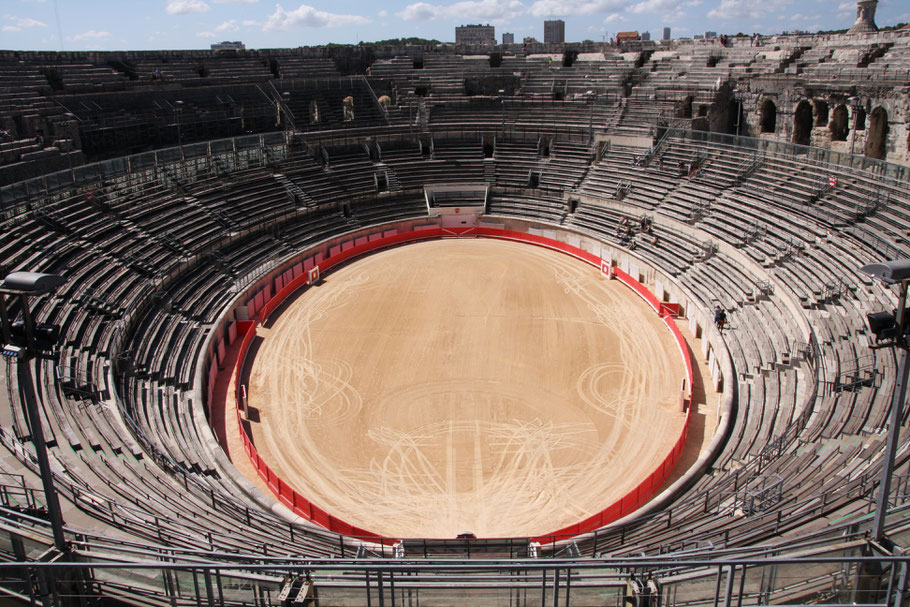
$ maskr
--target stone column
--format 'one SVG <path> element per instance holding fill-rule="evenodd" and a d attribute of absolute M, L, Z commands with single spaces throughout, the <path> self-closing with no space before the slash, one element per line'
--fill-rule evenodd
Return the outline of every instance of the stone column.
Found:
<path fill-rule="evenodd" d="M 877 6 L 879 0 L 858 0 L 857 5 L 857 17 L 855 22 L 852 27 L 848 30 L 849 34 L 867 33 L 879 31 L 874 21 L 875 13 Z"/>

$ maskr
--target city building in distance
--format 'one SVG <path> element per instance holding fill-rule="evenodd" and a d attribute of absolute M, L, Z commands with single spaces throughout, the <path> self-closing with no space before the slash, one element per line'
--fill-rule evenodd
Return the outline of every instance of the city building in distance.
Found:
<path fill-rule="evenodd" d="M 456 26 L 455 41 L 457 45 L 496 45 L 495 34 L 495 27 L 490 25 L 483 25 L 478 24 L 474 25 Z"/>
<path fill-rule="evenodd" d="M 664 27 L 663 30 L 662 40 L 667 41 L 671 40 L 671 28 L 669 27 Z"/>
<path fill-rule="evenodd" d="M 546 20 L 544 23 L 544 43 L 565 43 L 565 22 L 562 20 Z"/>
<path fill-rule="evenodd" d="M 514 44 L 514 33 L 508 33 L 508 32 L 502 34 L 502 44 Z"/>
<path fill-rule="evenodd" d="M 245 45 L 240 41 L 223 41 L 219 43 L 215 43 L 211 44 L 211 50 L 214 51 L 241 51 L 245 50 Z"/>

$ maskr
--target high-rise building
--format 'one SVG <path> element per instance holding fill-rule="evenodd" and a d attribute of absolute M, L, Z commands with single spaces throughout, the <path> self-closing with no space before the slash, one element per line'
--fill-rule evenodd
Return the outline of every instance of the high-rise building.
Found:
<path fill-rule="evenodd" d="M 502 44 L 514 44 L 514 33 L 503 33 L 502 36 Z"/>
<path fill-rule="evenodd" d="M 468 25 L 456 27 L 455 36 L 456 44 L 463 45 L 495 45 L 495 27 L 490 25 Z"/>
<path fill-rule="evenodd" d="M 544 22 L 544 43 L 565 43 L 565 22 L 562 20 L 548 20 Z"/>
<path fill-rule="evenodd" d="M 705 39 L 713 39 L 717 37 L 717 33 L 714 31 L 705 31 L 704 36 Z"/>
<path fill-rule="evenodd" d="M 651 40 L 650 33 L 649 31 L 645 31 L 641 33 L 641 40 L 644 41 L 649 41 Z"/>
<path fill-rule="evenodd" d="M 664 27 L 663 29 L 663 33 L 662 40 L 667 41 L 671 40 L 671 28 L 669 27 Z"/>

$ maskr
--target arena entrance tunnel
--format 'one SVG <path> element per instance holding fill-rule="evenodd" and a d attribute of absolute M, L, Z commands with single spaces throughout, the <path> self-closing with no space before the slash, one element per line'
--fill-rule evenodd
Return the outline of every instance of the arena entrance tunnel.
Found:
<path fill-rule="evenodd" d="M 226 413 L 236 418 L 244 448 L 255 470 L 277 499 L 295 514 L 324 528 L 349 536 L 391 544 L 399 539 L 350 522 L 318 504 L 275 471 L 275 466 L 259 453 L 244 413 L 248 392 L 244 379 L 248 353 L 263 323 L 270 324 L 273 314 L 294 295 L 314 284 L 329 272 L 369 253 L 407 244 L 467 236 L 519 243 L 558 252 L 595 267 L 604 278 L 612 278 L 626 285 L 652 310 L 668 330 L 682 359 L 684 372 L 679 385 L 678 406 L 685 413 L 681 431 L 658 465 L 620 499 L 612 500 L 594 514 L 555 530 L 533 534 L 532 539 L 552 542 L 597 529 L 631 514 L 650 500 L 664 483 L 679 460 L 688 432 L 692 397 L 693 371 L 687 345 L 675 323 L 676 305 L 662 302 L 633 277 L 614 265 L 613 261 L 577 247 L 542 235 L 490 227 L 452 229 L 431 225 L 377 228 L 339 239 L 322 249 L 311 249 L 263 279 L 242 297 L 248 320 L 227 320 L 223 326 L 226 343 L 240 337 L 240 354 L 236 367 L 232 370 L 237 390 L 236 413 Z M 214 378 L 218 373 L 216 356 L 208 367 L 210 404 Z M 224 351 L 222 343 L 215 351 Z"/>

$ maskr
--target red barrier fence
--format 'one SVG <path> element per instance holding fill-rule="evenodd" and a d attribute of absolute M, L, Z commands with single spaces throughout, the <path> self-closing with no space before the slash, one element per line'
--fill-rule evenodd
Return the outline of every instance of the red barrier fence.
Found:
<path fill-rule="evenodd" d="M 537 541 L 556 541 L 596 529 L 629 514 L 647 502 L 667 479 L 680 458 L 687 438 L 691 413 L 693 368 L 687 345 L 673 318 L 678 309 L 661 302 L 639 282 L 618 268 L 613 267 L 614 275 L 638 294 L 660 315 L 675 338 L 686 367 L 686 384 L 683 397 L 687 410 L 683 430 L 673 448 L 656 470 L 622 498 L 604 510 L 578 523 L 533 539 Z M 259 455 L 244 425 L 240 403 L 241 376 L 248 350 L 256 334 L 256 321 L 240 321 L 236 323 L 237 335 L 243 336 L 235 370 L 235 383 L 237 391 L 237 417 L 243 446 L 259 475 L 283 504 L 299 515 L 331 531 L 390 544 L 398 541 L 349 524 L 331 515 L 302 496 L 274 473 Z M 443 228 L 435 226 L 421 226 L 410 232 L 400 233 L 390 230 L 355 240 L 347 241 L 332 249 L 334 254 L 318 263 L 320 273 L 365 253 L 402 243 L 466 234 L 523 242 L 560 251 L 582 260 L 600 269 L 603 260 L 591 253 L 568 244 L 538 235 L 492 228 Z M 301 272 L 297 277 L 285 283 L 259 310 L 259 318 L 264 321 L 288 297 L 307 283 L 309 276 L 307 272 Z"/>

